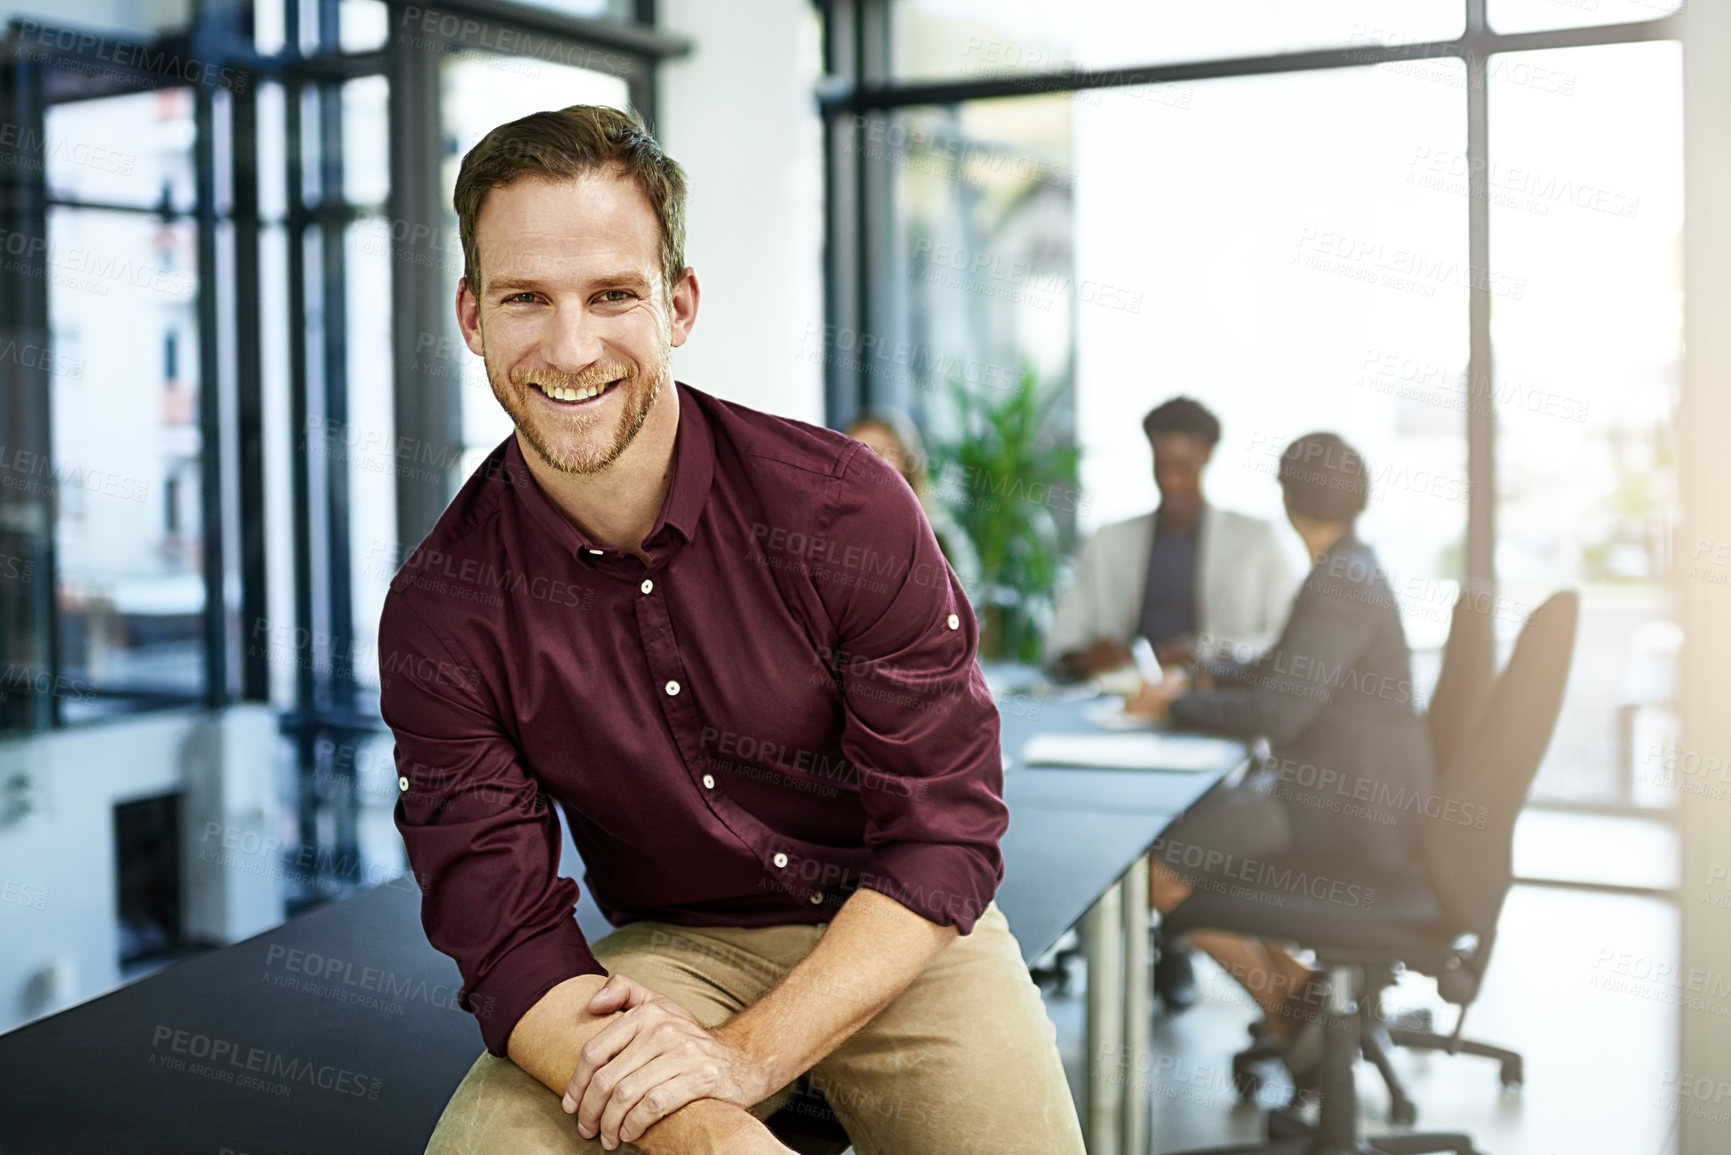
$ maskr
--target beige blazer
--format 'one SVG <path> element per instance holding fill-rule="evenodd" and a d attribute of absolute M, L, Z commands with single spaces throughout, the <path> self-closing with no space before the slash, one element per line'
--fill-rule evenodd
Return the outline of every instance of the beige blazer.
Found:
<path fill-rule="evenodd" d="M 1248 662 L 1273 643 L 1285 621 L 1298 587 L 1298 579 L 1278 541 L 1276 527 L 1266 521 L 1209 505 L 1201 524 L 1196 592 L 1200 640 L 1212 654 Z M 1045 641 L 1046 660 L 1051 661 L 1103 638 L 1129 643 L 1138 631 L 1155 523 L 1153 512 L 1102 527 L 1080 550 L 1069 578 L 1060 589 Z"/>

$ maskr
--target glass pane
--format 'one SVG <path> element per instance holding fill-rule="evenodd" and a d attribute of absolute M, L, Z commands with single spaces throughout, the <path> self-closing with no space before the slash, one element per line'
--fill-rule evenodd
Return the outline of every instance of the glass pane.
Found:
<path fill-rule="evenodd" d="M 1358 47 L 1387 42 L 1412 43 L 1452 39 L 1462 32 L 1463 0 L 1405 0 L 1397 6 L 1382 0 L 1216 0 L 1205 5 L 1178 0 L 1078 0 L 1062 5 L 1043 0 L 896 0 L 892 13 L 893 73 L 899 78 L 948 78 L 1081 68 L 1098 69 L 1128 67 L 1190 59 L 1253 56 L 1327 47 Z"/>
<path fill-rule="evenodd" d="M 350 205 L 383 209 L 389 191 L 389 125 L 388 108 L 389 84 L 385 76 L 371 76 L 344 83 L 342 91 L 343 155 L 344 195 Z M 263 169 L 273 174 L 279 170 Z"/>
<path fill-rule="evenodd" d="M 49 212 L 49 298 L 55 350 L 80 371 L 56 373 L 53 389 L 53 471 L 59 499 L 56 529 L 61 674 L 87 690 L 63 699 L 62 717 L 73 721 L 203 692 L 205 677 L 201 618 L 203 606 L 201 487 L 195 233 L 188 222 L 163 223 L 147 215 L 60 207 Z"/>
<path fill-rule="evenodd" d="M 1210 501 L 1284 524 L 1273 467 L 1286 442 L 1317 427 L 1336 430 L 1370 459 L 1374 498 L 1361 527 L 1392 576 L 1415 648 L 1441 647 L 1457 586 L 1468 495 L 1461 383 L 1467 347 L 1466 203 L 1420 182 L 1429 158 L 1465 150 L 1461 64 L 1438 60 L 1456 83 L 1417 83 L 1406 74 L 1373 68 L 1205 82 L 1188 108 L 1143 99 L 1133 89 L 981 102 L 860 126 L 862 152 L 891 166 L 898 188 L 895 328 L 866 339 L 837 333 L 832 355 L 859 357 L 890 397 L 901 396 L 937 447 L 954 435 L 946 382 L 961 377 L 978 397 L 1005 397 L 1026 365 L 1047 385 L 1075 384 L 1073 418 L 1060 405 L 1053 435 L 1073 425 L 1082 456 L 1079 499 L 1050 493 L 1041 516 L 1074 517 L 1082 533 L 1150 510 L 1157 500 L 1141 418 L 1155 403 L 1182 392 L 1215 409 L 1226 430 L 1206 480 Z M 937 495 L 959 519 L 999 498 L 939 480 Z"/>
<path fill-rule="evenodd" d="M 191 211 L 195 196 L 192 150 L 195 132 L 191 89 L 182 87 L 52 105 L 46 115 L 46 141 L 39 144 L 51 197 L 62 199 L 146 207 L 168 206 L 177 211 Z M 26 157 L 36 150 L 27 142 L 21 142 Z"/>
<path fill-rule="evenodd" d="M 354 641 L 351 658 L 357 682 L 376 691 L 378 684 L 376 643 L 378 622 L 397 558 L 385 558 L 377 545 L 395 538 L 397 485 L 435 483 L 438 463 L 413 446 L 398 444 L 393 416 L 389 246 L 370 242 L 382 233 L 382 221 L 364 218 L 349 227 L 346 249 L 349 417 L 346 429 L 330 431 L 324 439 L 325 449 L 342 454 L 349 464 L 351 565 Z"/>
<path fill-rule="evenodd" d="M 1664 772 L 1679 635 L 1670 583 L 1675 568 L 1706 581 L 1723 580 L 1725 569 L 1670 556 L 1677 509 L 1674 416 L 1680 384 L 1683 186 L 1681 51 L 1676 43 L 1662 42 L 1516 54 L 1508 59 L 1576 76 L 1573 98 L 1563 102 L 1536 90 L 1507 89 L 1490 102 L 1492 267 L 1527 286 L 1520 298 L 1495 300 L 1492 325 L 1499 438 L 1498 576 L 1505 595 L 1522 610 L 1563 586 L 1582 589 L 1583 615 L 1563 714 L 1535 788 L 1539 796 L 1608 802 L 1663 801 L 1673 777 Z"/>
<path fill-rule="evenodd" d="M 1520 32 L 1537 30 L 1634 22 L 1662 17 L 1681 9 L 1682 0 L 1488 0 L 1487 17 L 1493 28 L 1500 32 Z"/>
<path fill-rule="evenodd" d="M 442 173 L 442 204 L 448 207 L 462 158 L 489 130 L 536 111 L 583 103 L 625 108 L 629 106 L 629 88 L 624 78 L 550 62 L 544 58 L 506 56 L 478 51 L 450 52 L 443 60 L 441 110 L 448 147 Z M 480 360 L 471 355 L 462 341 L 453 314 L 448 314 L 443 339 L 428 341 L 429 372 L 459 376 L 464 385 L 461 403 L 465 450 L 464 477 L 513 430 L 510 420 L 493 396 Z M 454 212 L 446 212 L 444 241 L 438 246 L 453 295 L 462 274 L 462 254 Z"/>
<path fill-rule="evenodd" d="M 1273 521 L 1301 564 L 1273 476 L 1281 449 L 1295 437 L 1318 428 L 1337 432 L 1367 457 L 1372 501 L 1359 526 L 1390 575 L 1415 650 L 1436 649 L 1447 633 L 1466 519 L 1465 433 L 1458 382 L 1467 354 L 1467 214 L 1463 197 L 1436 194 L 1417 179 L 1430 155 L 1464 150 L 1465 112 L 1459 85 L 1424 83 L 1378 68 L 1208 81 L 1187 111 L 1150 105 L 1124 93 L 1077 107 L 1076 188 L 1077 279 L 1125 288 L 1134 308 L 1078 307 L 1078 416 L 1087 527 L 1145 513 L 1158 501 L 1141 417 L 1155 404 L 1181 393 L 1214 409 L 1225 430 L 1204 481 L 1209 501 Z"/>
<path fill-rule="evenodd" d="M 377 50 L 384 47 L 388 33 L 389 10 L 383 0 L 340 0 L 338 13 L 339 43 L 342 51 L 351 53 Z"/>
<path fill-rule="evenodd" d="M 898 185 L 895 241 L 889 260 L 903 282 L 887 330 L 865 339 L 848 332 L 835 334 L 829 355 L 858 362 L 875 383 L 876 409 L 904 412 L 922 428 L 934 470 L 928 504 L 951 515 L 933 522 L 947 555 L 983 618 L 983 653 L 991 657 L 1035 656 L 1053 582 L 1052 556 L 1073 527 L 1074 507 L 1010 501 L 1005 487 L 1019 481 L 1074 495 L 1074 471 L 1049 476 L 1020 462 L 982 470 L 984 456 L 976 452 L 989 410 L 1008 411 L 1024 381 L 1055 400 L 1048 423 L 1034 437 L 1035 446 L 1067 444 L 1073 439 L 1076 283 L 1073 250 L 1073 116 L 1068 95 L 974 102 L 942 110 L 915 110 L 862 127 L 860 145 L 868 157 L 888 162 Z M 1036 548 L 1008 548 L 1015 520 L 1025 516 Z M 952 395 L 959 388 L 970 399 L 968 416 Z"/>
<path fill-rule="evenodd" d="M 260 230 L 260 308 L 261 394 L 264 429 L 294 430 L 290 398 L 290 344 L 287 235 L 283 225 L 269 225 Z M 268 574 L 294 574 L 293 522 L 296 498 L 293 489 L 293 458 L 303 454 L 303 438 L 295 436 L 267 436 L 264 440 L 265 473 L 266 569 Z M 267 608 L 264 622 L 243 622 L 243 633 L 249 647 L 263 645 L 271 671 L 271 701 L 278 706 L 291 706 L 295 700 L 295 655 L 273 640 L 272 629 L 279 623 L 295 622 L 295 591 L 291 580 L 269 580 L 266 584 Z"/>
<path fill-rule="evenodd" d="M 254 46 L 261 55 L 273 55 L 282 51 L 285 42 L 284 38 L 285 28 L 284 0 L 252 0 L 252 21 L 254 32 Z"/>
<path fill-rule="evenodd" d="M 1019 367 L 1027 362 L 1042 380 L 1067 387 L 1073 370 L 1072 150 L 1073 119 L 1068 95 L 974 102 L 941 111 L 915 110 L 898 116 L 885 135 L 899 181 L 898 258 L 906 263 L 903 323 L 915 354 L 902 365 L 867 364 L 897 396 L 916 390 L 915 406 L 934 418 L 946 409 L 942 395 L 953 377 L 981 389 L 1011 390 Z M 868 128 L 864 148 L 883 148 Z"/>

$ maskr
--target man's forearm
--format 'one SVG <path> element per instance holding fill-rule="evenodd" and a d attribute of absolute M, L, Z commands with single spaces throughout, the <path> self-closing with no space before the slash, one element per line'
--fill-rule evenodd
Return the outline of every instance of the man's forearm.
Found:
<path fill-rule="evenodd" d="M 732 1018 L 717 1031 L 753 1058 L 770 1093 L 801 1075 L 889 1005 L 958 934 L 956 927 L 933 924 L 885 895 L 860 889 L 845 903 L 816 947 L 764 997 Z"/>
<path fill-rule="evenodd" d="M 579 1061 L 580 1048 L 618 1014 L 596 1015 L 587 1010 L 590 1002 L 607 980 L 604 975 L 585 975 L 566 980 L 548 992 L 517 1023 L 506 1046 L 510 1060 L 561 1097 Z M 705 1142 L 722 1139 L 742 1128 L 758 1128 L 762 1125 L 744 1109 L 712 1098 L 691 1103 L 647 1130 L 635 1143 L 647 1155 L 680 1155 L 705 1149 Z M 576 1119 L 570 1122 L 575 1133 Z"/>

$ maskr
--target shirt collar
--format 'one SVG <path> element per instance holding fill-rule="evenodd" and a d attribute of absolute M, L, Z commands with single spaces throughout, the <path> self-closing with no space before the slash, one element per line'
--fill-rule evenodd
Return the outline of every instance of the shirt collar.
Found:
<path fill-rule="evenodd" d="M 653 558 L 667 543 L 658 541 L 669 526 L 686 542 L 693 540 L 712 486 L 715 466 L 714 436 L 711 424 L 693 390 L 678 381 L 673 383 L 679 398 L 679 415 L 669 488 L 660 513 L 643 542 Z M 568 544 L 572 551 L 585 555 L 621 553 L 617 548 L 598 546 L 556 508 L 529 470 L 514 430 L 506 439 L 501 469 L 502 478 L 535 521 L 558 541 Z"/>
<path fill-rule="evenodd" d="M 1189 531 L 1184 534 L 1175 534 L 1165 528 L 1157 508 L 1154 515 L 1155 537 L 1179 540 L 1191 540 L 1199 538 L 1203 522 L 1208 514 L 1208 505 L 1204 502 L 1199 509 Z"/>
<path fill-rule="evenodd" d="M 1350 528 L 1333 542 L 1323 553 L 1323 557 L 1328 557 L 1362 548 L 1357 538 L 1354 530 Z"/>

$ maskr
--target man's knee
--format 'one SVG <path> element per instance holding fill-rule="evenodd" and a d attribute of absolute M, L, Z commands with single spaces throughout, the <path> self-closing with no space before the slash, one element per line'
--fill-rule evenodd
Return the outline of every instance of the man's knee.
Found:
<path fill-rule="evenodd" d="M 595 1155 L 603 1150 L 599 1143 L 581 1138 L 573 1118 L 564 1113 L 558 1096 L 512 1062 L 484 1053 L 469 1070 L 446 1106 L 427 1148 L 428 1155 L 484 1155 L 499 1151 L 523 1152 L 527 1155 Z M 620 1148 L 630 1155 L 634 1148 Z"/>
<path fill-rule="evenodd" d="M 577 1132 L 574 1118 L 564 1113 L 558 1096 L 509 1060 L 484 1053 L 473 1065 L 446 1106 L 427 1149 L 427 1155 L 490 1155 L 501 1150 L 524 1155 L 596 1155 L 604 1150 L 598 1141 L 586 1140 Z M 789 1101 L 794 1091 L 790 1085 L 751 1109 L 756 1117 L 765 1121 Z M 615 1149 L 614 1155 L 636 1155 L 638 1148 L 628 1144 Z"/>

